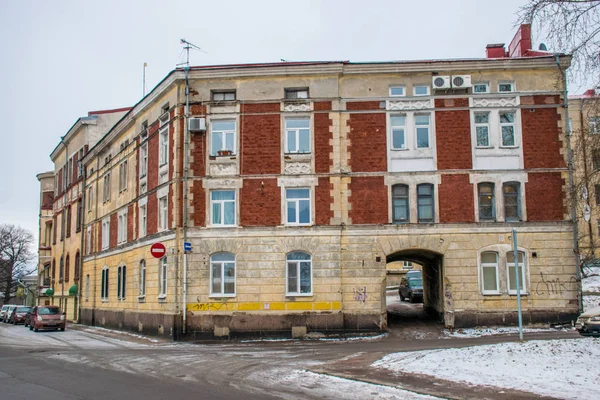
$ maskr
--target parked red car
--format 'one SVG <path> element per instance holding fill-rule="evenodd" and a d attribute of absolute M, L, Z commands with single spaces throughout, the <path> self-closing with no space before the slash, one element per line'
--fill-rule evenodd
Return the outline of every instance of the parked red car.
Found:
<path fill-rule="evenodd" d="M 59 329 L 64 332 L 66 326 L 65 315 L 60 310 L 58 306 L 48 305 L 50 306 L 38 306 L 33 308 L 27 315 L 25 323 L 29 325 L 29 329 L 37 332 L 41 329 Z"/>
<path fill-rule="evenodd" d="M 31 309 L 31 307 L 25 306 L 17 306 L 12 312 L 8 320 L 8 322 L 15 325 L 17 324 L 24 323 L 25 316 Z"/>

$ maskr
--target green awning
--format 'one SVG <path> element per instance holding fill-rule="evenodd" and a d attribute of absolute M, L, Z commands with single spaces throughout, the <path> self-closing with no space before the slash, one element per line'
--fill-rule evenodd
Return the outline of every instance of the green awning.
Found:
<path fill-rule="evenodd" d="M 51 289 L 46 289 L 45 294 L 48 296 L 52 297 L 54 294 L 54 289 L 50 288 Z"/>
<path fill-rule="evenodd" d="M 78 288 L 76 283 L 69 288 L 69 296 L 76 296 L 78 292 Z"/>

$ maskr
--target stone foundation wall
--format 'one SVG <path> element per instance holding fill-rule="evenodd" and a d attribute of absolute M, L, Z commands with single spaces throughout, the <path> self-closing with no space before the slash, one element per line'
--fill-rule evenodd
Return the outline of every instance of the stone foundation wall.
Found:
<path fill-rule="evenodd" d="M 170 314 L 146 313 L 124 310 L 119 311 L 109 310 L 95 310 L 87 308 L 81 310 L 81 322 L 86 325 L 97 326 L 105 328 L 122 330 L 146 335 L 157 336 L 168 338 L 175 340 L 180 338 L 181 324 L 181 316 Z"/>

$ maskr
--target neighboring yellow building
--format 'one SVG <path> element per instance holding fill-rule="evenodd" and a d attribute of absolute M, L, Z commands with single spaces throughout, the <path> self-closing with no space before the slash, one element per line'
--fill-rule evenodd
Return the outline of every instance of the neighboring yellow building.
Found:
<path fill-rule="evenodd" d="M 39 228 L 38 235 L 39 239 L 38 254 L 38 287 L 36 291 L 37 304 L 42 305 L 51 304 L 52 298 L 46 290 L 52 289 L 52 256 L 53 214 L 54 188 L 54 171 L 37 174 L 37 178 L 40 183 L 40 199 L 39 222 Z"/>

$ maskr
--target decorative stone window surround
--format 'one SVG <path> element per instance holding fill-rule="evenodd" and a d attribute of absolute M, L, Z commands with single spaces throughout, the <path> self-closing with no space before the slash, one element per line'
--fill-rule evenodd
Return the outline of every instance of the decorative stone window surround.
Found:
<path fill-rule="evenodd" d="M 473 185 L 474 205 L 474 209 L 475 221 L 480 222 L 479 213 L 478 188 L 479 183 L 489 182 L 494 184 L 494 192 L 496 215 L 495 222 L 505 222 L 503 183 L 510 182 L 520 182 L 519 198 L 520 206 L 520 214 L 521 221 L 527 221 L 525 190 L 525 185 L 528 181 L 528 176 L 526 172 L 504 172 L 502 173 L 480 174 L 469 174 L 469 182 Z"/>
<path fill-rule="evenodd" d="M 205 203 L 207 206 L 205 212 L 205 216 L 207 223 L 207 227 L 216 228 L 230 228 L 239 226 L 240 216 L 239 197 L 240 199 L 239 190 L 243 186 L 243 182 L 242 178 L 232 178 L 230 179 L 205 179 L 202 181 L 202 185 L 205 190 Z M 236 223 L 233 225 L 212 225 L 212 218 L 211 191 L 215 190 L 235 190 L 235 219 Z"/>
<path fill-rule="evenodd" d="M 515 294 L 509 291 L 508 272 L 507 253 L 513 251 L 513 247 L 512 243 L 487 246 L 478 250 L 477 253 L 478 279 L 478 290 L 481 295 L 486 296 L 496 296 L 500 295 L 509 296 L 507 295 L 514 296 Z M 499 286 L 497 292 L 493 293 L 483 293 L 483 279 L 481 263 L 481 254 L 485 252 L 496 252 L 498 255 L 498 266 L 497 270 Z M 529 251 L 523 247 L 517 246 L 518 251 L 524 253 L 524 266 L 519 265 L 520 268 L 523 267 L 525 271 L 520 271 L 521 273 L 520 277 L 525 277 L 521 294 L 525 296 L 529 294 L 530 282 L 529 255 Z"/>
<path fill-rule="evenodd" d="M 281 189 L 281 224 L 285 226 L 299 226 L 296 224 L 287 224 L 286 189 L 293 188 L 300 188 L 305 187 L 310 188 L 310 223 L 299 225 L 302 226 L 311 226 L 315 224 L 315 187 L 318 186 L 318 177 L 282 177 L 278 179 L 278 185 Z"/>
<path fill-rule="evenodd" d="M 434 223 L 439 223 L 439 201 L 438 188 L 441 183 L 441 176 L 436 174 L 403 174 L 401 175 L 389 175 L 384 178 L 384 182 L 387 186 L 388 190 L 388 223 L 393 223 L 393 212 L 392 191 L 392 187 L 397 184 L 403 184 L 409 186 L 409 223 L 414 224 L 418 223 L 418 210 L 417 185 L 422 184 L 434 184 Z"/>

